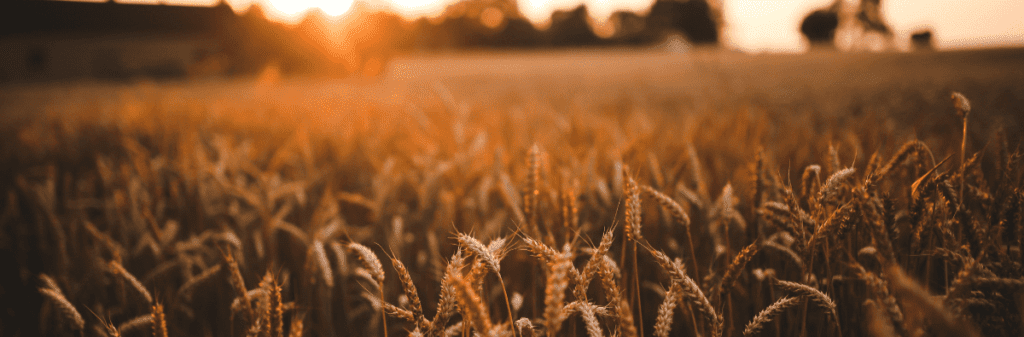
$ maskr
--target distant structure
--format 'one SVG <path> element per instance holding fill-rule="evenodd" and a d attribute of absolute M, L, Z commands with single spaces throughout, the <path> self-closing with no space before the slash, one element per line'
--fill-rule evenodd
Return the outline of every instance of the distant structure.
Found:
<path fill-rule="evenodd" d="M 933 34 L 931 30 L 927 29 L 922 30 L 915 31 L 911 36 L 911 41 L 912 47 L 914 51 L 929 51 L 934 50 Z"/>
<path fill-rule="evenodd" d="M 646 15 L 622 11 L 612 16 L 613 32 L 595 33 L 586 6 L 553 13 L 549 27 L 537 29 L 519 10 L 517 0 L 462 0 L 451 5 L 438 17 L 408 21 L 394 13 L 383 11 L 360 0 L 341 18 L 330 18 L 320 9 L 309 10 L 299 24 L 289 25 L 268 20 L 258 1 L 242 14 L 236 14 L 222 1 L 211 7 L 127 4 L 113 2 L 79 2 L 44 0 L 0 0 L 0 82 L 61 80 L 83 78 L 123 80 L 136 78 L 171 79 L 248 74 L 280 73 L 335 77 L 356 74 L 376 76 L 384 72 L 389 61 L 399 54 L 420 51 L 443 51 L 483 48 L 512 49 L 617 45 L 650 46 L 669 44 L 714 46 L 719 43 L 721 23 L 720 0 L 656 0 Z"/>
<path fill-rule="evenodd" d="M 885 20 L 881 10 L 881 0 L 860 0 L 855 16 L 856 20 L 856 24 L 852 27 L 853 39 L 851 48 L 857 50 L 887 50 L 893 48 L 893 35 L 892 30 Z"/>
<path fill-rule="evenodd" d="M 12 0 L 0 4 L 0 80 L 46 80 L 90 77 L 115 79 L 136 77 L 173 78 L 225 73 L 232 49 L 230 36 L 235 36 L 236 16 L 225 3 L 210 7 L 161 6 L 125 4 L 111 2 L 97 3 L 50 1 Z"/>
<path fill-rule="evenodd" d="M 813 49 L 828 48 L 833 48 L 836 30 L 839 25 L 838 13 L 830 8 L 816 10 L 812 12 L 801 22 L 800 31 L 808 41 Z"/>
<path fill-rule="evenodd" d="M 580 5 L 573 9 L 566 11 L 555 11 L 551 17 L 551 24 L 547 31 L 549 38 L 549 43 L 554 46 L 580 46 L 595 45 L 599 43 L 599 39 L 592 30 L 588 22 L 589 15 L 585 5 Z"/>
<path fill-rule="evenodd" d="M 893 48 L 893 34 L 891 29 L 885 21 L 881 11 L 881 0 L 834 0 L 830 6 L 812 11 L 801 22 L 800 31 L 811 45 L 812 49 L 834 48 L 839 42 L 843 42 L 842 46 L 851 50 L 887 50 Z"/>
<path fill-rule="evenodd" d="M 700 45 L 717 45 L 719 41 L 720 15 L 716 1 L 710 2 L 706 0 L 657 0 L 652 6 L 645 22 L 646 29 L 660 39 L 670 34 L 682 34 L 691 44 Z"/>

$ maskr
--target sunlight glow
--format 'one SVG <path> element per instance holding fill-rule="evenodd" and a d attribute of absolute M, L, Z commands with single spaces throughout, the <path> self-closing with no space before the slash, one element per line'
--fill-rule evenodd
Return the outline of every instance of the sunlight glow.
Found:
<path fill-rule="evenodd" d="M 353 0 L 269 0 L 270 5 L 275 9 L 287 15 L 292 16 L 297 15 L 313 8 L 319 8 L 324 11 L 327 15 L 334 16 L 339 16 L 347 12 L 353 6 Z"/>
<path fill-rule="evenodd" d="M 936 46 L 941 49 L 1011 46 L 1024 46 L 1024 20 L 1019 19 L 1020 13 L 1024 13 L 1024 0 L 884 0 L 883 12 L 893 29 L 898 45 L 907 48 L 909 35 L 921 27 L 934 29 Z M 713 0 L 721 3 L 724 22 L 722 30 L 723 45 L 728 48 L 751 52 L 799 52 L 808 47 L 798 29 L 800 20 L 812 10 L 828 6 L 834 0 Z M 273 20 L 289 23 L 298 23 L 309 9 L 318 7 L 330 16 L 341 17 L 357 5 L 376 10 L 392 10 L 409 19 L 440 16 L 447 6 L 461 0 L 222 0 L 239 12 L 254 3 L 262 3 L 268 10 L 266 14 Z M 655 0 L 517 0 L 522 14 L 539 26 L 543 27 L 553 11 L 571 9 L 580 4 L 586 4 L 597 30 L 615 10 L 627 10 L 645 14 Z M 212 5 L 221 0 L 116 0 L 121 3 Z M 76 1 L 106 1 L 102 0 L 71 0 Z"/>

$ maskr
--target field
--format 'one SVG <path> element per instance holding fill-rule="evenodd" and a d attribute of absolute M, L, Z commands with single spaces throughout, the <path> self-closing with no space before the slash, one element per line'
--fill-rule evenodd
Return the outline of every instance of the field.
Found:
<path fill-rule="evenodd" d="M 394 60 L 382 78 L 328 80 L 275 77 L 160 83 L 10 84 L 0 87 L 0 293 L 0 336 L 514 336 L 1019 336 L 1024 334 L 1024 300 L 1022 144 L 1024 132 L 1024 49 L 909 54 L 744 55 L 699 50 L 681 54 L 659 51 L 589 50 L 517 54 L 422 55 Z"/>

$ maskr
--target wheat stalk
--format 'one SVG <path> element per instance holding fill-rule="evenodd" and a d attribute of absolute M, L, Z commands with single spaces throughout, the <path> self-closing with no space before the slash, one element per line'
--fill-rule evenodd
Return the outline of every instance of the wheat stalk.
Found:
<path fill-rule="evenodd" d="M 151 314 L 147 314 L 136 317 L 121 324 L 118 328 L 119 331 L 123 333 L 131 332 L 139 329 L 148 327 L 152 327 L 153 317 L 155 317 Z"/>
<path fill-rule="evenodd" d="M 552 261 L 548 263 L 546 280 L 544 301 L 545 307 L 543 315 L 545 320 L 545 325 L 548 336 L 557 336 L 563 322 L 566 317 L 563 308 L 565 293 L 569 283 L 569 274 L 572 268 L 571 253 L 567 244 L 562 253 L 558 253 Z"/>
<path fill-rule="evenodd" d="M 746 326 L 743 332 L 744 336 L 750 336 L 758 334 L 762 330 L 764 326 L 771 322 L 777 316 L 786 310 L 795 306 L 801 302 L 801 297 L 783 297 L 778 300 L 757 314 Z"/>
<path fill-rule="evenodd" d="M 57 288 L 39 288 L 39 292 L 52 303 L 56 306 L 62 317 L 64 322 L 73 330 L 80 331 L 84 329 L 85 322 L 78 310 L 66 299 L 61 291 Z"/>
<path fill-rule="evenodd" d="M 726 268 L 725 273 L 719 285 L 715 290 L 713 297 L 720 304 L 722 294 L 728 294 L 732 287 L 734 282 L 746 265 L 760 249 L 760 246 L 756 241 L 747 246 L 736 255 L 730 265 Z"/>
<path fill-rule="evenodd" d="M 195 290 L 198 286 L 211 280 L 220 273 L 222 269 L 222 265 L 218 264 L 211 267 L 203 271 L 203 272 L 189 280 L 178 289 L 177 296 L 190 301 Z"/>
<path fill-rule="evenodd" d="M 668 337 L 671 329 L 673 318 L 673 313 L 680 297 L 680 293 L 683 291 L 681 283 L 674 282 L 667 292 L 666 292 L 662 303 L 659 307 L 653 334 L 658 337 Z"/>
<path fill-rule="evenodd" d="M 455 296 L 458 302 L 465 320 L 471 324 L 474 329 L 481 334 L 485 334 L 493 328 L 486 306 L 478 294 L 476 293 L 475 288 L 469 280 L 461 275 L 456 274 L 453 280 L 455 292 Z"/>
<path fill-rule="evenodd" d="M 700 280 L 700 275 L 693 243 L 690 231 L 690 218 L 681 206 L 673 199 L 649 186 L 644 185 L 642 189 L 656 200 L 662 208 L 668 211 L 672 216 L 675 222 L 681 225 L 689 251 L 693 271 L 696 278 Z"/>
<path fill-rule="evenodd" d="M 391 261 L 396 271 L 404 292 L 409 300 L 411 311 L 413 318 L 412 322 L 416 324 L 418 328 L 427 329 L 426 323 L 426 319 L 423 313 L 422 305 L 415 285 L 408 270 L 402 262 L 395 258 L 391 258 Z"/>
<path fill-rule="evenodd" d="M 151 305 L 153 301 L 152 297 L 144 285 L 140 282 L 119 263 L 112 260 L 108 264 L 112 273 L 119 276 L 129 283 L 132 287 L 145 301 L 145 305 Z"/>
<path fill-rule="evenodd" d="M 166 320 L 164 312 L 164 308 L 162 304 L 157 303 L 152 307 L 151 320 L 151 329 L 154 337 L 168 337 L 167 327 Z"/>
<path fill-rule="evenodd" d="M 836 304 L 829 296 L 815 288 L 802 284 L 783 280 L 775 279 L 774 282 L 777 287 L 783 290 L 805 296 L 813 300 L 820 307 L 825 310 L 832 319 L 833 318 L 838 328 L 839 320 L 836 310 Z"/>

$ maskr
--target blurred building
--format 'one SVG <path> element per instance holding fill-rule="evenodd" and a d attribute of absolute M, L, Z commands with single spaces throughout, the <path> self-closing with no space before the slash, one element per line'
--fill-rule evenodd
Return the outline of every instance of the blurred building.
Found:
<path fill-rule="evenodd" d="M 56 1 L 13 0 L 0 3 L 0 81 L 24 81 L 81 78 L 175 78 L 221 74 L 227 71 L 232 47 L 232 37 L 238 24 L 237 17 L 225 3 L 210 7 L 123 4 L 111 2 L 95 3 Z"/>

